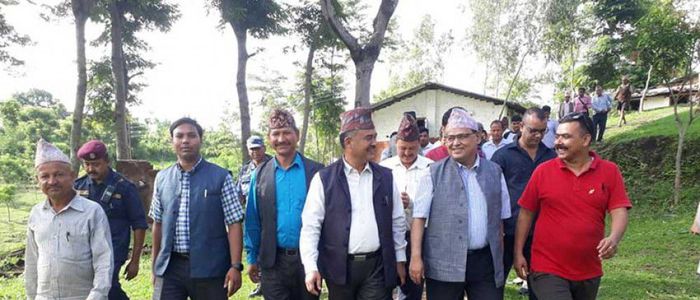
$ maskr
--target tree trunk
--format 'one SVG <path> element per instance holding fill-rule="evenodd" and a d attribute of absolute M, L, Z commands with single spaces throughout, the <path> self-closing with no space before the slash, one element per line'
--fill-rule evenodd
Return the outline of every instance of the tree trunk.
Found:
<path fill-rule="evenodd" d="M 640 99 L 640 103 L 638 111 L 641 113 L 643 111 L 644 101 L 648 90 L 650 79 L 651 74 L 653 67 L 654 66 L 650 65 L 649 68 L 647 75 L 646 83 Z"/>
<path fill-rule="evenodd" d="M 355 107 L 370 107 L 370 101 L 371 79 L 374 64 L 377 58 L 364 58 L 364 59 L 355 63 L 356 71 L 356 84 L 355 103 Z"/>
<path fill-rule="evenodd" d="M 305 70 L 304 102 L 303 120 L 299 151 L 303 155 L 305 152 L 305 148 L 306 140 L 308 129 L 309 117 L 311 109 L 311 96 L 312 92 L 311 89 L 312 85 L 313 65 L 313 61 L 316 49 L 315 44 L 314 43 L 310 43 L 309 51 L 307 56 L 307 60 Z"/>
<path fill-rule="evenodd" d="M 111 61 L 116 93 L 115 112 L 115 116 L 116 148 L 116 157 L 118 160 L 123 159 L 130 159 L 131 157 L 129 146 L 129 136 L 126 121 L 126 113 L 127 87 L 126 85 L 127 77 L 125 60 L 123 50 L 123 19 L 122 12 L 118 9 L 117 0 L 112 0 L 110 4 L 112 56 Z"/>
<path fill-rule="evenodd" d="M 680 201 L 681 184 L 681 180 L 682 170 L 681 171 L 683 150 L 685 137 L 686 136 L 687 128 L 684 124 L 679 124 L 677 152 L 675 158 L 675 170 L 674 187 L 673 202 L 671 206 L 673 208 L 677 207 Z"/>
<path fill-rule="evenodd" d="M 508 101 L 512 91 L 512 89 L 520 73 L 526 58 L 529 54 L 529 52 L 526 52 L 521 59 L 517 70 L 509 85 L 508 91 L 505 98 L 503 106 L 499 115 L 498 120 L 501 120 L 506 109 Z"/>
<path fill-rule="evenodd" d="M 241 129 L 241 137 L 242 141 L 241 146 L 243 162 L 250 160 L 246 145 L 246 142 L 250 135 L 250 116 L 246 82 L 246 71 L 249 55 L 247 51 L 247 30 L 243 29 L 237 29 L 236 25 L 231 24 L 237 41 L 238 62 L 237 65 L 236 86 L 239 102 Z"/>
<path fill-rule="evenodd" d="M 73 111 L 70 144 L 70 150 L 71 164 L 76 174 L 80 168 L 80 162 L 77 156 L 77 151 L 81 144 L 81 133 L 82 129 L 84 105 L 85 105 L 87 79 L 86 64 L 85 31 L 85 26 L 87 19 L 87 15 L 75 15 L 75 24 L 77 48 L 77 62 L 78 80 L 75 104 Z"/>

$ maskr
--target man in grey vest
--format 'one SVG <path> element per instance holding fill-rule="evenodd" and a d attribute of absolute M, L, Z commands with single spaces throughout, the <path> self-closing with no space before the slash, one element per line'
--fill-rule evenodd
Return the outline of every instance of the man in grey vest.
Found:
<path fill-rule="evenodd" d="M 308 293 L 304 282 L 305 274 L 298 251 L 301 226 L 301 214 L 305 201 L 309 183 L 316 172 L 321 169 L 322 165 L 306 158 L 296 151 L 299 133 L 292 115 L 286 111 L 277 109 L 272 112 L 269 122 L 268 140 L 275 152 L 275 157 L 262 163 L 252 175 L 245 221 L 245 247 L 249 266 L 248 273 L 252 282 L 262 282 L 262 294 L 265 299 L 316 299 L 319 297 Z"/>
<path fill-rule="evenodd" d="M 450 155 L 447 159 L 431 164 L 430 169 L 433 185 L 433 197 L 425 201 L 415 201 L 414 206 L 411 233 L 411 243 L 410 276 L 414 282 L 419 283 L 425 278 L 428 299 L 462 299 L 466 290 L 469 299 L 503 299 L 504 274 L 502 261 L 503 245 L 503 219 L 510 218 L 510 204 L 506 183 L 499 166 L 478 156 L 477 122 L 463 109 L 454 109 L 449 117 L 445 132 L 445 141 Z M 428 226 L 424 227 L 428 218 Z"/>

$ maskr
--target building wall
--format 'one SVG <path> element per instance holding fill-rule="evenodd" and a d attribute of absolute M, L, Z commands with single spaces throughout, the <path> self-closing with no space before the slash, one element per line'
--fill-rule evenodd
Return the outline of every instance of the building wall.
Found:
<path fill-rule="evenodd" d="M 403 112 L 410 111 L 415 111 L 417 118 L 425 118 L 427 126 L 430 132 L 430 136 L 434 138 L 438 137 L 441 124 L 442 114 L 448 109 L 455 106 L 462 106 L 474 115 L 472 116 L 487 127 L 490 122 L 497 119 L 502 107 L 493 103 L 459 95 L 440 90 L 427 90 L 413 96 L 373 112 L 373 119 L 378 135 L 377 140 L 382 141 L 387 140 L 392 131 L 396 131 L 400 123 Z M 506 111 L 506 116 L 510 116 L 510 112 Z"/>
<path fill-rule="evenodd" d="M 651 110 L 664 107 L 668 107 L 670 106 L 670 102 L 669 98 L 664 95 L 659 95 L 661 96 L 646 97 L 644 103 L 644 110 Z"/>

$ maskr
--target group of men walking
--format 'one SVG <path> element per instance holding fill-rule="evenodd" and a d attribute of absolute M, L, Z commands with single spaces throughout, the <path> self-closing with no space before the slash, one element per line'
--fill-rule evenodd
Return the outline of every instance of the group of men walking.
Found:
<path fill-rule="evenodd" d="M 548 111 L 530 108 L 503 138 L 504 124 L 499 120 L 490 123 L 492 139 L 484 144 L 479 125 L 465 109 L 455 106 L 443 114 L 440 143 L 425 153 L 427 132 L 419 128 L 414 114 L 404 114 L 397 130 L 395 156 L 376 164 L 377 136 L 369 108 L 358 108 L 342 113 L 339 138 L 343 156 L 326 167 L 298 153 L 299 130 L 291 113 L 277 109 L 270 114 L 267 141 L 275 155 L 267 156 L 263 139 L 255 136 L 246 142 L 251 156 L 235 182 L 230 172 L 204 159 L 199 152 L 204 132 L 195 119 L 181 118 L 169 127 L 177 162 L 157 174 L 149 216 L 153 219 L 153 299 L 226 299 L 241 287 L 242 251 L 246 251 L 247 274 L 253 282 L 259 282 L 264 299 L 318 299 L 326 284 L 329 299 L 391 299 L 397 286 L 400 299 L 450 299 L 503 299 L 504 285 L 511 267 L 531 285 L 530 299 L 595 299 L 602 273 L 601 260 L 614 256 L 627 224 L 627 209 L 631 207 L 618 168 L 589 149 L 596 132 L 588 115 L 581 113 L 566 114 L 554 125 L 548 122 Z M 91 140 L 78 151 L 88 175 L 77 180 L 66 156 L 47 142 L 39 141 L 35 166 L 40 186 L 48 199 L 32 208 L 27 231 L 26 288 L 29 299 L 126 299 L 119 285 L 119 268 L 126 263 L 126 280 L 136 277 L 147 224 L 135 186 L 111 168 L 105 145 Z M 550 127 L 554 127 L 552 149 L 542 142 Z M 605 213 L 611 214 L 611 234 L 604 235 Z M 127 252 L 132 230 L 134 237 L 130 261 Z"/>

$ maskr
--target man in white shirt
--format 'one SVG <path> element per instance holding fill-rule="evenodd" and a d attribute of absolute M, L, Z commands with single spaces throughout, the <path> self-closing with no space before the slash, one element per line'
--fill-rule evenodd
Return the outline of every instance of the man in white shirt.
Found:
<path fill-rule="evenodd" d="M 508 141 L 504 140 L 503 135 L 503 125 L 501 121 L 497 120 L 490 123 L 490 133 L 491 139 L 482 145 L 482 150 L 486 158 L 490 160 L 493 155 L 497 150 L 502 148 L 508 144 Z"/>
<path fill-rule="evenodd" d="M 429 129 L 425 127 L 418 127 L 419 129 L 420 155 L 424 155 L 423 156 L 436 147 L 435 144 L 434 144 L 430 142 Z"/>
<path fill-rule="evenodd" d="M 340 140 L 343 150 L 343 157 L 317 173 L 312 179 L 302 214 L 302 226 L 300 240 L 300 252 L 306 275 L 306 287 L 309 292 L 318 295 L 322 287 L 322 279 L 326 278 L 330 299 L 343 299 L 382 300 L 391 298 L 391 291 L 400 283 L 405 283 L 406 242 L 405 237 L 406 223 L 398 189 L 394 183 L 391 171 L 371 161 L 376 151 L 376 133 L 369 108 L 358 108 L 341 114 Z"/>
<path fill-rule="evenodd" d="M 420 150 L 420 144 L 419 129 L 416 123 L 416 119 L 411 114 L 405 114 L 399 126 L 396 145 L 397 145 L 397 156 L 391 158 L 383 161 L 379 164 L 392 170 L 395 184 L 401 193 L 400 194 L 407 221 L 407 230 L 409 230 L 412 219 L 413 201 L 426 201 L 426 198 L 432 196 L 432 183 L 429 171 L 429 166 L 433 161 L 418 154 Z M 422 284 L 417 284 L 409 280 L 401 288 L 399 294 L 399 299 L 414 300 L 420 300 L 423 292 Z M 407 257 L 410 257 L 410 243 L 408 249 Z M 407 240 L 410 239 L 410 232 L 407 231 Z"/>

